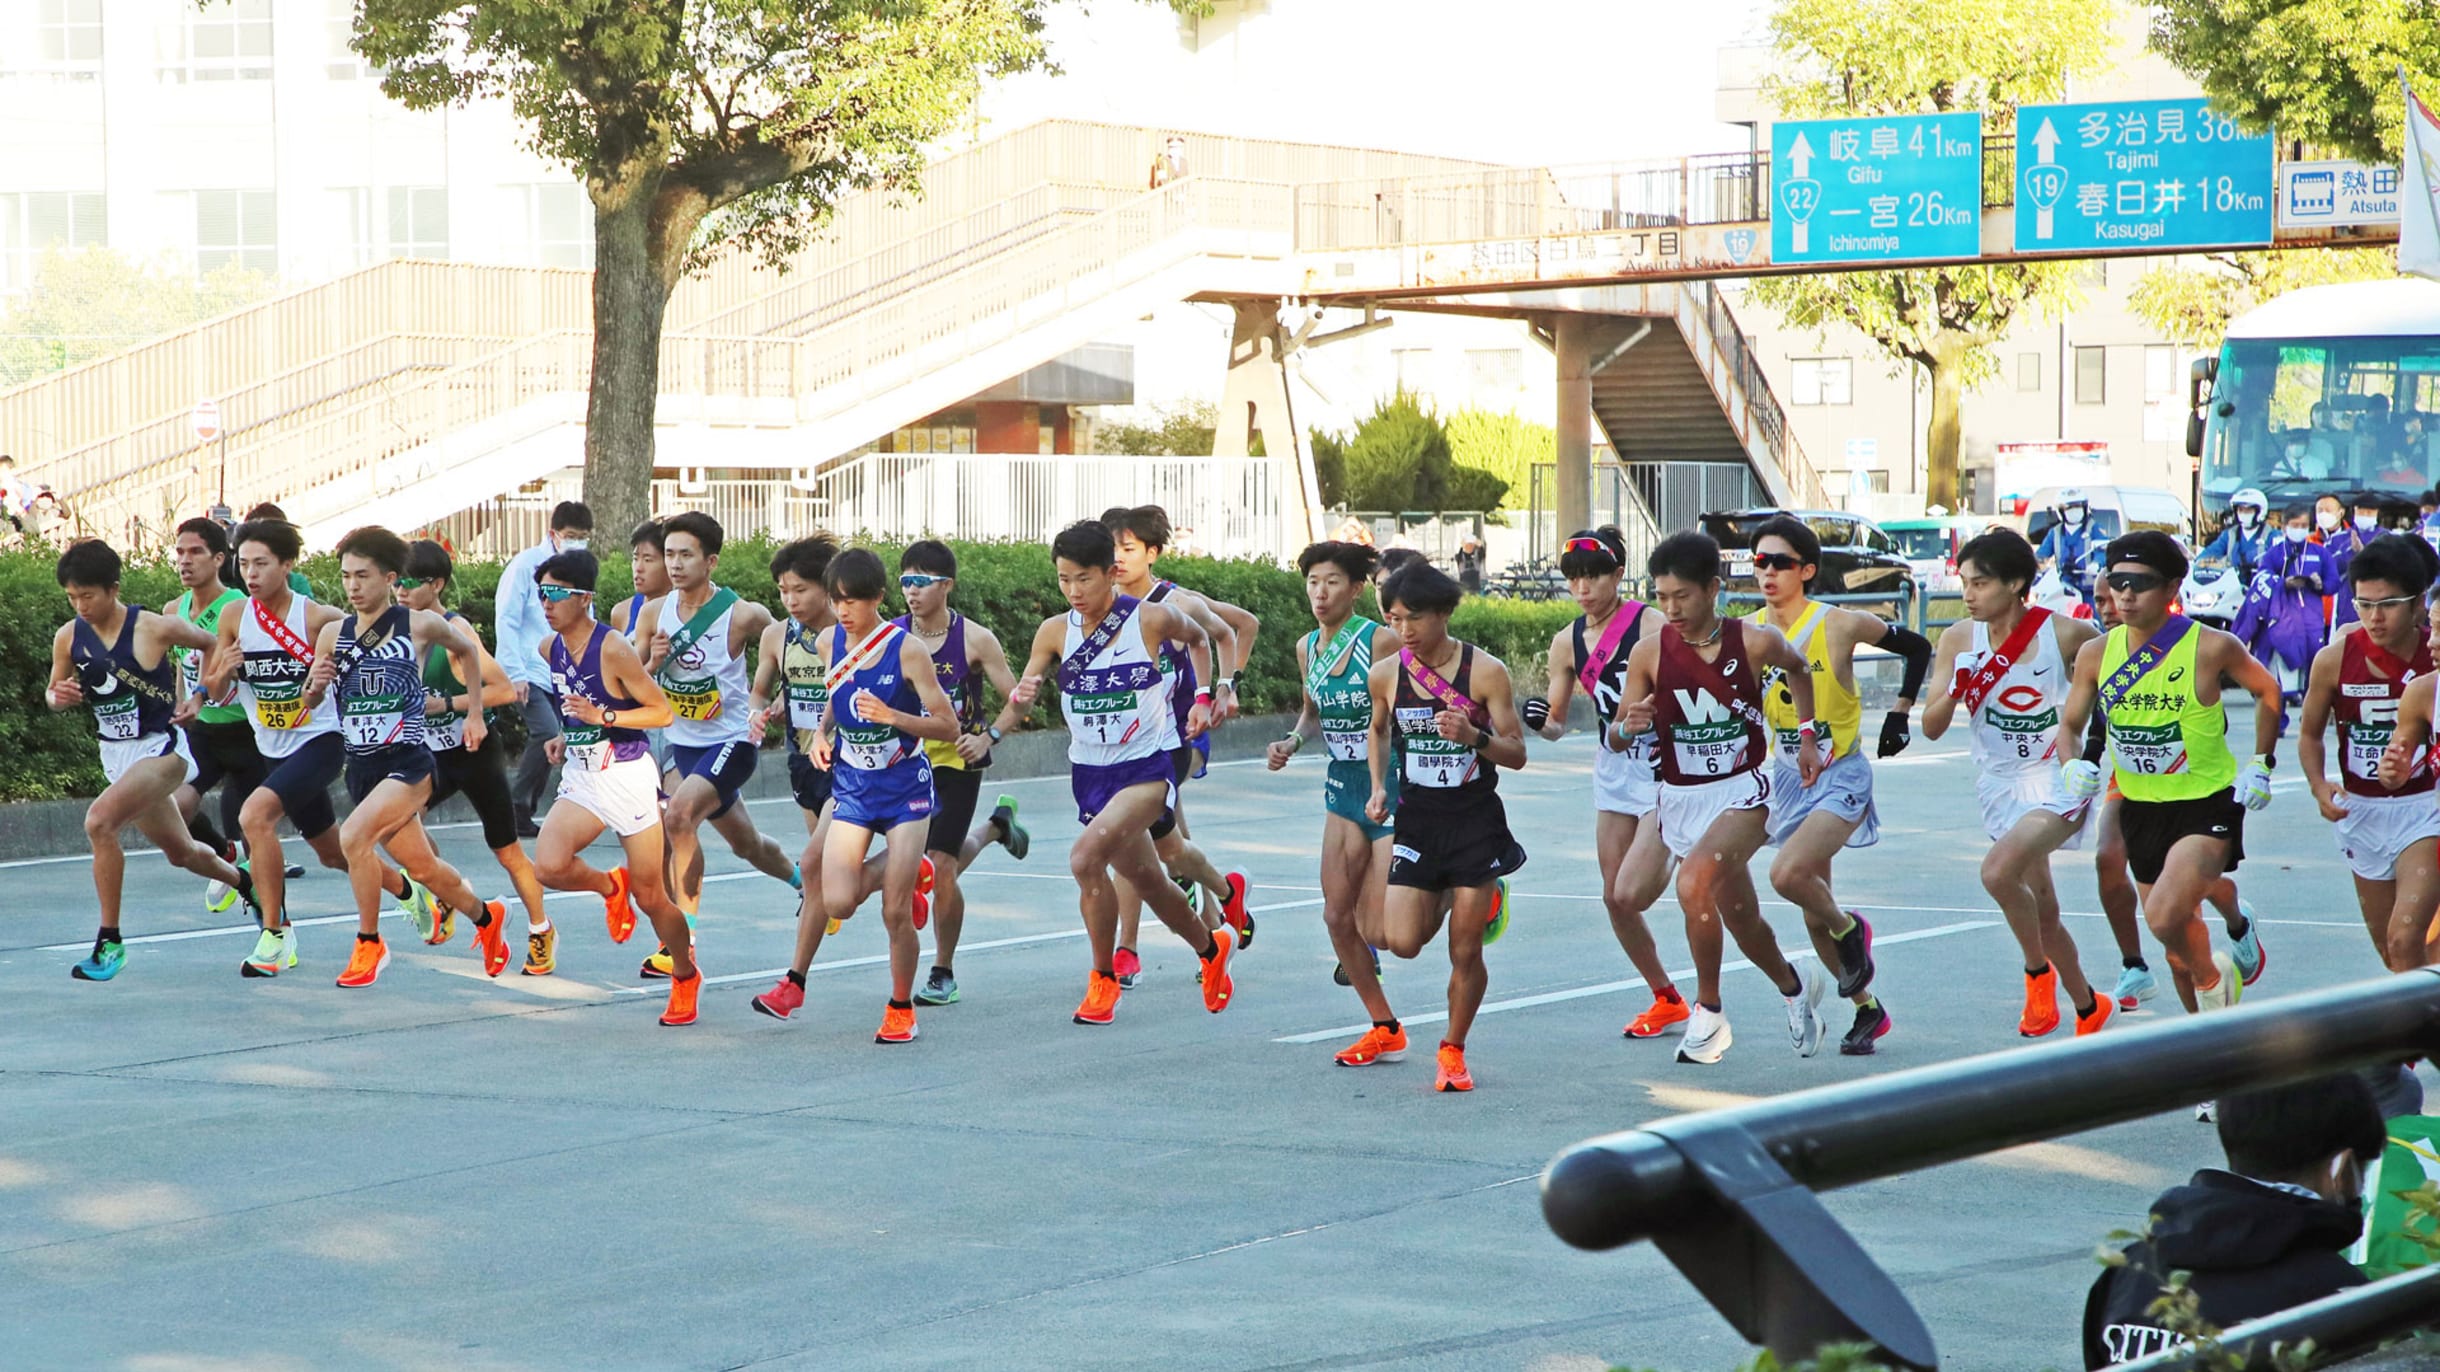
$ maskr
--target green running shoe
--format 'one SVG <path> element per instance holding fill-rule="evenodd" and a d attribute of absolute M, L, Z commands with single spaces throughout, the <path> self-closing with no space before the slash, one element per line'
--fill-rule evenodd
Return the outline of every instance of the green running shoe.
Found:
<path fill-rule="evenodd" d="M 1496 881 L 1491 914 L 1484 931 L 1482 942 L 1486 947 L 1496 942 L 1506 933 L 1510 920 L 1511 900 L 1509 882 L 1505 876 Z"/>
<path fill-rule="evenodd" d="M 945 968 L 936 966 L 931 969 L 925 984 L 914 992 L 912 999 L 918 1004 L 929 1006 L 943 1006 L 957 1003 L 960 998 L 958 987 L 953 974 Z"/>
<path fill-rule="evenodd" d="M 283 926 L 278 929 L 264 929 L 259 933 L 256 945 L 241 967 L 241 975 L 254 978 L 275 977 L 280 971 L 294 968 L 298 961 L 295 938 L 291 927 Z"/>
<path fill-rule="evenodd" d="M 395 900 L 396 907 L 410 922 L 419 938 L 426 943 L 432 943 L 438 912 L 438 902 L 430 891 L 414 879 L 401 873 L 409 888 L 408 892 Z"/>
<path fill-rule="evenodd" d="M 208 882 L 205 894 L 205 901 L 207 912 L 215 915 L 224 914 L 237 904 L 239 897 L 235 887 L 216 881 Z M 235 864 L 241 871 L 246 869 L 247 864 L 241 861 Z"/>
<path fill-rule="evenodd" d="M 121 971 L 126 960 L 123 942 L 97 938 L 93 950 L 87 958 L 72 966 L 71 975 L 74 979 L 97 982 L 110 980 Z"/>
<path fill-rule="evenodd" d="M 1013 858 L 1024 861 L 1030 847 L 1030 832 L 1017 820 L 1018 802 L 1014 797 L 1003 794 L 998 797 L 990 819 L 1001 827 L 1000 841 Z"/>

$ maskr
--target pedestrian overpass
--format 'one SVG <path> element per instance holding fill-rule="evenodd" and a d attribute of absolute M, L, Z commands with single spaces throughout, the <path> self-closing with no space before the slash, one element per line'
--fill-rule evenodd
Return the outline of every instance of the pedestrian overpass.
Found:
<path fill-rule="evenodd" d="M 1281 322 L 1287 301 L 1529 319 L 1559 358 L 1559 527 L 1586 517 L 1595 422 L 1625 461 L 1733 464 L 1772 502 L 1819 505 L 1824 493 L 1715 281 L 1785 269 L 1769 262 L 1768 157 L 1756 154 L 1584 169 L 1511 168 L 1376 150 L 1190 135 L 1193 175 L 1146 190 L 1142 170 L 1169 131 L 1051 120 L 940 159 L 912 203 L 869 192 L 843 203 L 827 233 L 779 272 L 736 258 L 682 284 L 670 303 L 661 352 L 657 466 L 759 470 L 799 493 L 806 521 L 829 522 L 823 474 L 870 440 L 1050 361 L 1159 306 L 1189 299 L 1235 309 L 1216 456 L 1243 457 L 1257 432 L 1272 455 L 1297 457 L 1278 495 L 1306 513 L 1279 522 L 1283 542 L 1311 533 L 1319 498 L 1286 375 L 1289 356 L 1328 337 Z M 319 544 L 358 522 L 421 527 L 580 464 L 591 343 L 589 273 L 393 260 L 0 393 L 0 422 L 26 478 L 57 490 L 91 532 L 145 547 L 227 490 L 236 504 L 276 498 Z M 201 442 L 188 418 L 199 398 L 217 401 L 224 432 Z"/>

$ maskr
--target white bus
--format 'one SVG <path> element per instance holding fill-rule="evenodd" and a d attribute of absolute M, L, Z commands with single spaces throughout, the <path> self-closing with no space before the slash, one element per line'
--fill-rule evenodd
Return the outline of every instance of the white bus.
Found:
<path fill-rule="evenodd" d="M 2274 522 L 2283 510 L 2332 493 L 2351 503 L 2366 493 L 2381 499 L 2385 525 L 2411 524 L 2420 494 L 2440 483 L 2440 284 L 2415 277 L 2299 289 L 2232 320 L 2219 355 L 2195 363 L 2186 448 L 2199 459 L 2198 523 L 2217 524 L 2236 490 L 2258 486 L 2270 500 Z"/>

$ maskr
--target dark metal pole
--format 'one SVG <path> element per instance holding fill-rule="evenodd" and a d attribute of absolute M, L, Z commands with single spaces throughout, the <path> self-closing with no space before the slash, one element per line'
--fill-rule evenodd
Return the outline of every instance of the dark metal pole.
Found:
<path fill-rule="evenodd" d="M 2440 1265 L 2413 1270 L 2236 1326 L 2220 1335 L 2220 1346 L 2238 1354 L 2245 1369 L 2272 1372 L 2274 1348 L 2293 1349 L 2309 1338 L 2315 1347 L 2314 1367 L 2328 1366 L 2373 1350 L 2402 1333 L 2440 1322 Z M 2123 1365 L 2114 1372 L 2185 1372 L 2221 1364 L 2199 1361 L 2190 1350 L 2177 1350 Z"/>

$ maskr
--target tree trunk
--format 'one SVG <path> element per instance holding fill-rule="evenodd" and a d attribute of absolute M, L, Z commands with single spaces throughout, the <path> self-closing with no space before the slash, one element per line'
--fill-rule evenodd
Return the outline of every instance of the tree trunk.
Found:
<path fill-rule="evenodd" d="M 655 224 L 655 198 L 649 186 L 632 186 L 619 204 L 604 206 L 596 196 L 596 265 L 593 282 L 594 332 L 587 412 L 585 498 L 593 513 L 597 530 L 616 539 L 650 515 L 650 487 L 654 466 L 659 354 L 665 310 L 677 273 Z"/>
<path fill-rule="evenodd" d="M 1930 406 L 1926 439 L 1926 501 L 1958 514 L 1959 474 L 1962 437 L 1962 391 L 1966 345 L 1952 335 L 1942 334 L 1935 339 L 1926 366 L 1930 383 Z"/>

